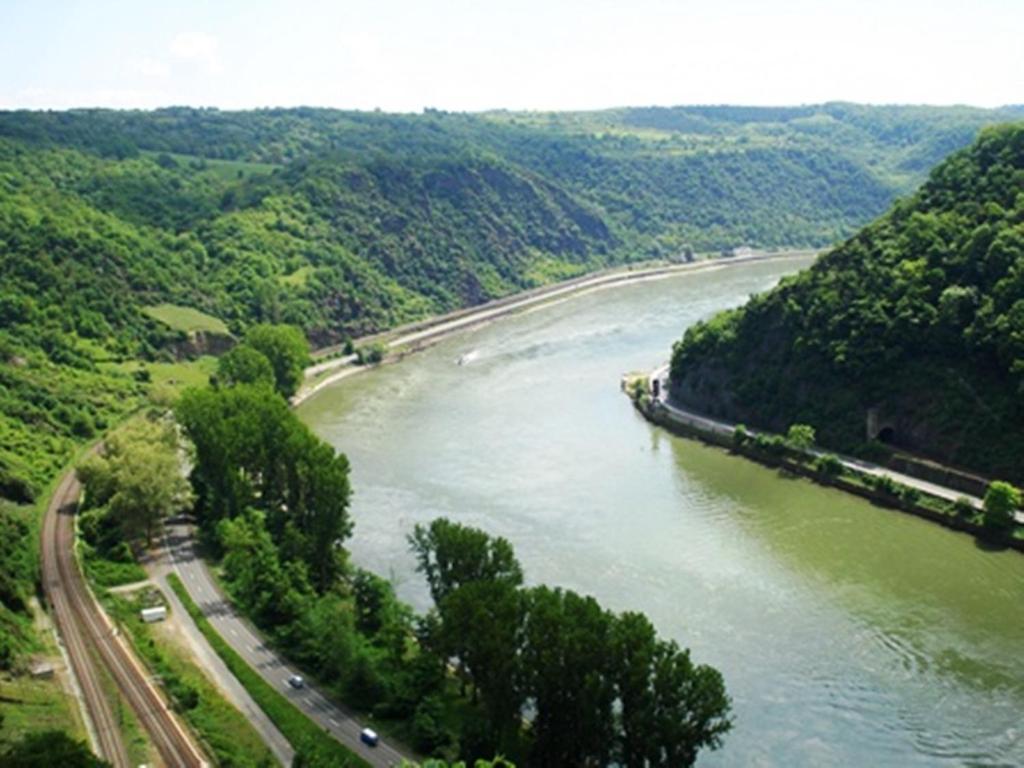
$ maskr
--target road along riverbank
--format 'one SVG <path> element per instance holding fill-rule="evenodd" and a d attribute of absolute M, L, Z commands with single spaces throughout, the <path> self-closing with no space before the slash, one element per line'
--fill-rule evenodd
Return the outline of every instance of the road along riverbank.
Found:
<path fill-rule="evenodd" d="M 1024 539 L 1016 538 L 1012 530 L 1008 533 L 993 531 L 957 509 L 957 504 L 968 505 L 976 514 L 982 507 L 981 499 L 916 476 L 895 471 L 873 463 L 816 449 L 798 450 L 786 445 L 780 436 L 772 436 L 693 412 L 672 402 L 668 396 L 667 365 L 658 368 L 647 376 L 622 378 L 622 390 L 630 395 L 637 410 L 650 421 L 685 437 L 693 437 L 771 467 L 777 467 L 820 483 L 861 497 L 880 505 L 906 512 L 956 530 L 972 534 L 980 539 L 1024 552 Z"/>
<path fill-rule="evenodd" d="M 819 254 L 819 250 L 787 250 L 755 253 L 747 256 L 711 258 L 682 264 L 660 264 L 652 266 L 617 268 L 518 293 L 475 307 L 459 310 L 353 341 L 355 347 L 381 344 L 388 352 L 382 363 L 396 362 L 409 354 L 426 348 L 454 334 L 477 328 L 503 317 L 548 305 L 575 296 L 631 283 L 668 278 L 676 275 L 785 259 L 806 258 Z M 356 354 L 340 355 L 341 347 L 335 346 L 317 350 L 313 356 L 319 361 L 306 368 L 306 381 L 291 401 L 296 406 L 333 384 L 368 368 L 357 364 Z"/>

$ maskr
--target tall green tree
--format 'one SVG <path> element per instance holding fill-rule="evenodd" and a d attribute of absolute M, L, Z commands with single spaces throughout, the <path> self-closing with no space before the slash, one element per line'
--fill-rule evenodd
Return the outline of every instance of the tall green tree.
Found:
<path fill-rule="evenodd" d="M 656 728 L 655 716 L 656 708 L 654 691 L 652 687 L 654 663 L 658 642 L 654 627 L 643 613 L 628 612 L 619 617 L 612 630 L 612 667 L 621 709 L 619 715 L 620 737 L 616 758 L 623 768 L 647 768 L 655 740 Z"/>
<path fill-rule="evenodd" d="M 409 538 L 410 546 L 418 561 L 417 570 L 425 575 L 434 603 L 440 605 L 449 594 L 461 586 L 477 581 L 499 581 L 517 587 L 522 584 L 523 574 L 510 543 L 502 537 L 491 537 L 483 531 L 438 517 L 427 526 L 417 524 Z"/>
<path fill-rule="evenodd" d="M 303 570 L 281 563 L 277 549 L 265 527 L 263 514 L 254 509 L 234 519 L 222 521 L 219 526 L 219 537 L 225 552 L 223 560 L 224 573 L 234 595 L 254 616 L 258 623 L 274 626 L 288 625 L 304 615 L 309 606 L 308 597 L 311 591 Z"/>
<path fill-rule="evenodd" d="M 260 324 L 251 327 L 247 332 L 245 338 L 246 344 L 266 357 L 273 371 L 275 388 L 286 398 L 291 397 L 297 390 L 303 379 L 303 371 L 309 360 L 309 343 L 300 329 L 294 326 L 282 325 Z"/>
<path fill-rule="evenodd" d="M 109 515 L 118 523 L 126 537 L 131 539 L 144 537 L 148 545 L 163 519 L 187 508 L 192 503 L 191 489 L 184 475 L 175 431 L 170 424 L 136 420 L 106 439 L 103 453 L 91 457 L 78 468 L 78 475 L 86 489 L 88 502 L 93 506 L 107 505 Z"/>
<path fill-rule="evenodd" d="M 674 641 L 659 641 L 654 659 L 652 685 L 654 697 L 654 732 L 647 764 L 653 768 L 683 768 L 694 765 L 701 748 L 715 749 L 720 746 L 722 737 L 731 729 L 732 723 L 729 714 L 731 705 L 720 673 L 712 667 L 692 664 L 688 650 L 681 650 Z"/>
<path fill-rule="evenodd" d="M 616 694 L 612 672 L 611 634 L 613 619 L 593 598 L 542 586 L 529 591 L 522 653 L 527 692 L 537 710 L 532 725 L 534 740 L 530 763 L 542 768 L 570 765 L 605 766 L 611 764 L 615 740 L 614 705 Z"/>
<path fill-rule="evenodd" d="M 269 506 L 282 503 L 284 495 L 285 450 L 294 417 L 280 396 L 264 387 L 241 385 L 217 390 L 207 387 L 186 390 L 176 406 L 177 418 L 194 447 L 195 459 L 192 477 L 199 499 L 198 510 L 201 522 L 211 528 L 223 517 L 232 517 L 259 503 Z"/>
<path fill-rule="evenodd" d="M 473 681 L 474 697 L 479 696 L 484 710 L 489 732 L 494 740 L 493 748 L 501 748 L 519 729 L 519 716 L 525 699 L 519 653 L 521 647 L 525 605 L 523 593 L 514 584 L 499 580 L 481 580 L 464 584 L 446 596 L 439 608 L 447 651 L 459 660 L 461 670 Z"/>
<path fill-rule="evenodd" d="M 273 387 L 276 383 L 274 371 L 267 356 L 251 345 L 243 343 L 237 345 L 219 358 L 217 367 L 216 380 L 218 384 L 228 386 L 239 384 L 263 384 Z"/>
<path fill-rule="evenodd" d="M 351 492 L 349 481 L 349 464 L 346 456 L 335 452 L 333 448 L 315 436 L 293 416 L 291 422 L 290 436 L 285 450 L 286 478 L 285 509 L 272 517 L 287 516 L 287 521 L 295 526 L 304 539 L 304 557 L 310 568 L 314 583 L 321 592 L 329 588 L 342 568 L 340 545 L 352 533 L 352 523 L 348 510 Z"/>
<path fill-rule="evenodd" d="M 488 754 L 514 743 L 506 738 L 514 731 L 516 714 L 531 711 L 530 766 L 619 765 L 629 768 L 691 766 L 701 748 L 715 749 L 731 726 L 731 705 L 720 674 L 712 668 L 693 664 L 687 651 L 660 639 L 645 616 L 630 612 L 618 617 L 604 610 L 593 598 L 543 586 L 524 590 L 522 572 L 509 544 L 476 529 L 440 519 L 427 526 L 418 526 L 409 540 L 433 594 L 441 596 L 436 608 L 419 623 L 420 648 L 444 660 L 455 659 L 481 705 L 483 730 L 475 725 L 461 736 L 476 754 Z"/>
<path fill-rule="evenodd" d="M 349 468 L 348 460 L 314 435 L 295 415 L 277 393 L 264 386 L 244 384 L 221 389 L 205 388 L 187 391 L 177 405 L 177 415 L 196 452 L 192 477 L 199 500 L 198 509 L 201 523 L 209 533 L 220 519 L 236 517 L 251 507 L 264 511 L 266 528 L 285 561 L 303 561 L 318 592 L 327 591 L 343 568 L 341 542 L 351 534 Z"/>

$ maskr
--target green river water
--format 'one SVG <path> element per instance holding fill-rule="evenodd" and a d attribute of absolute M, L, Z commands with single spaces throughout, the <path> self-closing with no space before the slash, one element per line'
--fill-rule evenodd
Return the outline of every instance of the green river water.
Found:
<path fill-rule="evenodd" d="M 346 380 L 307 401 L 299 415 L 350 459 L 353 468 L 355 534 L 348 543 L 356 562 L 393 579 L 401 596 L 423 610 L 429 601 L 404 539 L 414 524 L 444 515 L 511 539 L 531 583 L 548 583 L 595 595 L 608 609 L 642 609 L 660 630 L 721 670 L 734 703 L 735 726 L 718 752 L 702 754 L 701 766 L 768 766 L 1024 765 L 1024 554 L 988 551 L 973 538 L 767 469 L 647 424 L 619 391 L 620 374 L 661 363 L 686 325 L 773 285 L 780 276 L 809 262 L 792 260 L 726 268 L 586 294 L 455 337 L 400 363 Z"/>

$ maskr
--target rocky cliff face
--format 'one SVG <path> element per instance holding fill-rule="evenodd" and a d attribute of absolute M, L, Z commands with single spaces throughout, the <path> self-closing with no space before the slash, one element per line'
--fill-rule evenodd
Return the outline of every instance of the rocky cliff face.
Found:
<path fill-rule="evenodd" d="M 177 360 L 194 359 L 204 355 L 218 356 L 230 350 L 238 342 L 233 335 L 202 331 L 193 331 L 185 334 L 179 339 L 170 343 L 168 348 Z"/>

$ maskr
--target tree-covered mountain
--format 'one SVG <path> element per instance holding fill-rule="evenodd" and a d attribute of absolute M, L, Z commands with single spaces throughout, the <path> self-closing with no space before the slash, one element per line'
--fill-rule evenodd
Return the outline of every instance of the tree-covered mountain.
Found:
<path fill-rule="evenodd" d="M 966 142 L 983 125 L 1016 114 L 1013 110 L 864 107 L 834 104 L 790 109 L 724 107 L 614 110 L 588 113 L 386 114 L 300 109 L 229 112 L 178 108 L 150 111 L 1 112 L 0 122 L 0 496 L 30 499 L 78 444 L 131 407 L 140 385 L 132 360 L 158 360 L 184 348 L 183 331 L 151 308 L 167 306 L 205 312 L 237 335 L 258 321 L 300 325 L 315 345 L 357 335 L 616 263 L 672 255 L 685 247 L 823 245 L 851 233 L 918 181 L 918 159 Z"/>
<path fill-rule="evenodd" d="M 975 143 L 938 165 L 921 189 L 806 270 L 739 308 L 689 328 L 673 352 L 671 376 L 673 395 L 682 402 L 715 415 L 779 431 L 796 422 L 814 425 L 822 444 L 853 452 L 871 438 L 981 472 L 1024 481 L 1024 285 L 1024 123 L 986 129 Z M 869 413 L 873 434 L 867 434 Z"/>

